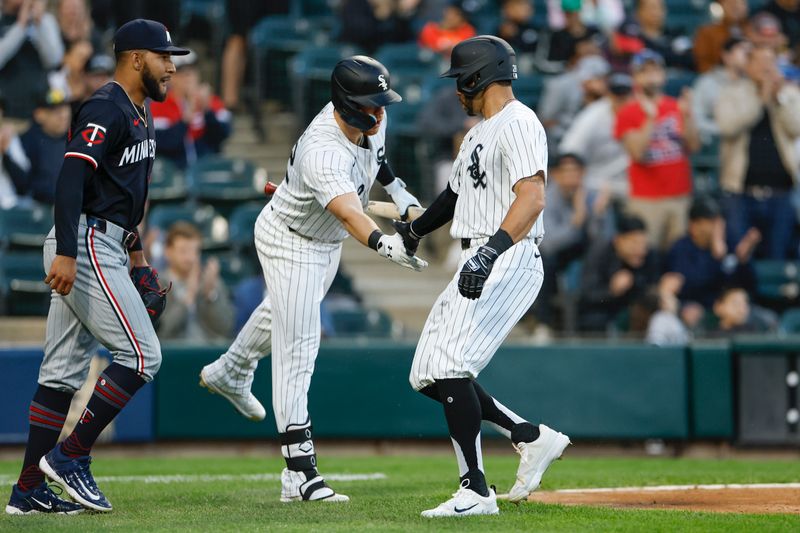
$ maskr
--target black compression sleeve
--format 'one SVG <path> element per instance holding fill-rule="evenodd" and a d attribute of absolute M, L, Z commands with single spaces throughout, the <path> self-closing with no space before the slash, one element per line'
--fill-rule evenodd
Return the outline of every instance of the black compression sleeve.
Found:
<path fill-rule="evenodd" d="M 63 162 L 56 186 L 55 205 L 54 213 L 57 245 L 56 254 L 72 257 L 77 257 L 77 232 L 83 201 L 84 182 L 95 172 L 92 166 L 87 160 L 75 157 L 66 157 Z"/>
<path fill-rule="evenodd" d="M 412 232 L 417 236 L 421 237 L 434 231 L 450 221 L 453 217 L 458 196 L 450 187 L 449 184 L 446 188 L 433 202 L 418 219 L 414 220 L 410 226 Z"/>
<path fill-rule="evenodd" d="M 392 183 L 395 179 L 395 175 L 387 159 L 385 159 L 381 164 L 379 168 L 377 176 L 377 180 L 381 185 L 386 186 Z"/>

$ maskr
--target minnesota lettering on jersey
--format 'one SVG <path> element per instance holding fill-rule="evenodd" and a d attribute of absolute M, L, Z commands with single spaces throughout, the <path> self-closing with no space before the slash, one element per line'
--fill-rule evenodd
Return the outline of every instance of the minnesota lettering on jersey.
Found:
<path fill-rule="evenodd" d="M 129 164 L 135 163 L 147 158 L 155 158 L 156 148 L 156 143 L 154 139 L 146 139 L 136 144 L 126 147 L 118 165 L 120 167 Z"/>

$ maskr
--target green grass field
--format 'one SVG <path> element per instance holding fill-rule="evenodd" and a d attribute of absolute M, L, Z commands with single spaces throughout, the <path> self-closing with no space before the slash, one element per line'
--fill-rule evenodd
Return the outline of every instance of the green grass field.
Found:
<path fill-rule="evenodd" d="M 430 520 L 419 517 L 420 511 L 438 504 L 455 491 L 457 480 L 455 460 L 446 456 L 335 457 L 321 456 L 322 473 L 355 474 L 383 473 L 386 478 L 332 483 L 337 490 L 352 497 L 348 504 L 281 504 L 278 500 L 281 485 L 276 479 L 242 480 L 242 474 L 279 474 L 282 462 L 279 458 L 255 459 L 217 458 L 193 459 L 103 459 L 102 452 L 93 469 L 96 476 L 230 475 L 231 480 L 193 479 L 173 483 L 149 482 L 139 479 L 111 479 L 99 483 L 116 509 L 110 514 L 84 514 L 71 517 L 41 516 L 13 517 L 2 514 L 0 531 L 205 531 L 359 531 L 366 530 L 399 531 L 419 530 L 430 531 L 693 531 L 800 531 L 800 515 L 753 515 L 698 513 L 679 511 L 641 511 L 535 504 L 515 505 L 500 501 L 501 516 Z M 772 483 L 800 481 L 800 461 L 569 458 L 569 451 L 563 460 L 553 465 L 545 477 L 542 489 L 708 483 Z M 512 452 L 507 456 L 488 456 L 485 461 L 489 482 L 498 485 L 498 492 L 506 492 L 513 480 L 517 463 Z M 19 470 L 17 461 L 0 461 L 0 480 L 9 487 Z"/>

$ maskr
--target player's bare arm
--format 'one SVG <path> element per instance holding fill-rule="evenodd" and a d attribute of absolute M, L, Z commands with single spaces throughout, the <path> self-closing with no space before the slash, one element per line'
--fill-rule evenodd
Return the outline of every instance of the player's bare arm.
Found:
<path fill-rule="evenodd" d="M 379 229 L 375 222 L 368 216 L 364 212 L 359 198 L 356 193 L 348 193 L 334 198 L 326 207 L 340 221 L 351 236 L 352 236 L 362 244 L 368 246 L 369 237 L 374 231 L 378 231 Z"/>
<path fill-rule="evenodd" d="M 512 189 L 516 196 L 500 228 L 507 232 L 515 244 L 527 235 L 545 207 L 545 180 L 543 171 L 533 176 L 524 178 L 518 181 Z"/>

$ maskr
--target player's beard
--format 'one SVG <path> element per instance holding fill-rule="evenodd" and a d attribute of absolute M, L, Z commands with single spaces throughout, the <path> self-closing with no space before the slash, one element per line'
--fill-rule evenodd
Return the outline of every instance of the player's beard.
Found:
<path fill-rule="evenodd" d="M 142 80 L 145 90 L 147 96 L 157 102 L 162 102 L 166 99 L 167 91 L 161 91 L 160 84 L 158 80 L 153 75 L 148 65 L 145 64 L 142 73 Z"/>
<path fill-rule="evenodd" d="M 460 99 L 460 102 L 467 115 L 471 117 L 478 116 L 474 109 L 474 99 L 463 95 Z"/>

